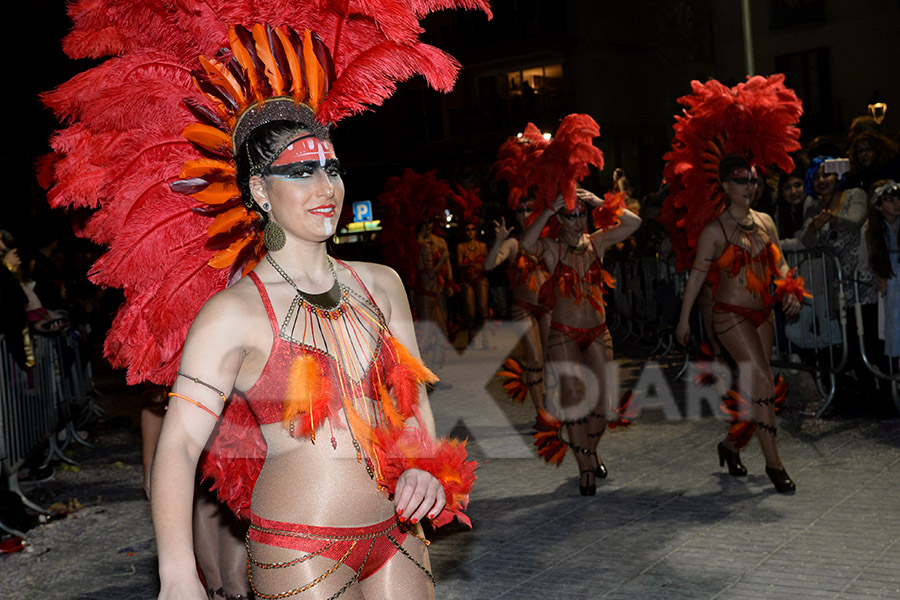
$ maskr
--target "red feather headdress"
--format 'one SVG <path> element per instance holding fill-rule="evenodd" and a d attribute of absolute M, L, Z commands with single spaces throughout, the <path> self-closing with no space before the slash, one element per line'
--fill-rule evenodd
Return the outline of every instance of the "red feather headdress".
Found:
<path fill-rule="evenodd" d="M 90 272 L 94 283 L 123 289 L 125 300 L 106 339 L 105 355 L 115 367 L 128 367 L 128 383 L 150 380 L 164 385 L 173 382 L 188 327 L 205 301 L 251 269 L 263 254 L 260 217 L 243 205 L 235 182 L 234 147 L 246 132 L 275 114 L 297 120 L 322 137 L 330 124 L 388 99 L 399 82 L 421 73 L 435 90 L 450 91 L 460 65 L 443 51 L 419 41 L 421 18 L 436 10 L 460 7 L 490 12 L 487 0 L 309 0 L 302 2 L 211 0 L 201 2 L 78 0 L 68 6 L 75 27 L 62 43 L 70 58 L 112 58 L 76 76 L 42 98 L 66 126 L 52 137 L 53 171 L 49 200 L 53 207 L 90 207 L 96 211 L 84 230 L 87 237 L 110 248 Z"/>
<path fill-rule="evenodd" d="M 383 222 L 383 231 L 384 255 L 386 262 L 398 272 L 403 280 L 411 285 L 415 283 L 416 267 L 419 251 L 416 228 L 424 222 L 439 217 L 443 218 L 448 199 L 454 194 L 449 182 L 438 178 L 436 170 L 420 174 L 408 168 L 403 171 L 402 175 L 389 177 L 386 181 L 384 189 L 377 199 L 378 204 L 392 217 Z"/>
<path fill-rule="evenodd" d="M 455 191 L 450 195 L 450 199 L 460 212 L 460 216 L 459 221 L 463 223 L 478 223 L 480 219 L 480 213 L 483 202 L 480 197 L 480 191 L 478 187 L 474 186 L 467 189 L 460 184 L 454 185 Z"/>
<path fill-rule="evenodd" d="M 603 154 L 600 149 L 593 145 L 593 139 L 600 135 L 599 126 L 589 115 L 576 113 L 566 116 L 562 121 L 555 136 L 540 155 L 529 173 L 529 187 L 535 187 L 535 215 L 550 206 L 558 194 L 562 194 L 569 210 L 574 209 L 576 202 L 576 184 L 589 174 L 591 165 L 602 171 L 604 164 Z"/>
<path fill-rule="evenodd" d="M 528 123 L 522 135 L 509 137 L 498 149 L 497 159 L 492 168 L 498 181 L 506 181 L 508 188 L 508 204 L 510 209 L 515 210 L 521 200 L 530 197 L 531 171 L 539 158 L 549 143 L 540 130 L 532 123 Z"/>
<path fill-rule="evenodd" d="M 754 76 L 730 89 L 716 80 L 691 82 L 693 94 L 680 98 L 679 102 L 685 106 L 684 114 L 675 118 L 673 147 L 665 156 L 664 177 L 669 184 L 669 190 L 659 219 L 670 232 L 678 270 L 688 269 L 692 265 L 700 233 L 724 208 L 724 195 L 718 180 L 718 165 L 724 156 L 735 154 L 744 156 L 752 164 L 763 168 L 775 165 L 787 173 L 793 169 L 793 161 L 789 153 L 799 149 L 800 130 L 795 126 L 802 113 L 802 105 L 795 93 L 784 85 L 784 75 L 776 74 L 768 77 Z"/>

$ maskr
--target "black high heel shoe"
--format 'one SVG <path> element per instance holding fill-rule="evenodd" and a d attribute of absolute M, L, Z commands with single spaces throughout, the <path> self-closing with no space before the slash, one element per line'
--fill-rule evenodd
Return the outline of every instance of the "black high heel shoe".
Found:
<path fill-rule="evenodd" d="M 727 462 L 728 466 L 729 474 L 733 476 L 747 476 L 747 469 L 741 462 L 739 453 L 729 450 L 721 441 L 717 447 L 720 466 L 724 466 Z"/>
<path fill-rule="evenodd" d="M 596 452 L 590 453 L 597 461 L 597 466 L 593 468 L 593 472 L 596 477 L 601 479 L 605 479 L 608 475 L 608 471 L 604 463 L 599 457 Z"/>
<path fill-rule="evenodd" d="M 785 493 L 794 492 L 796 488 L 795 484 L 790 478 L 785 469 L 776 469 L 766 466 L 765 470 L 778 493 Z"/>
<path fill-rule="evenodd" d="M 582 496 L 592 496 L 596 495 L 596 484 L 593 480 L 594 470 L 590 469 L 580 471 L 579 491 Z M 581 483 L 582 479 L 583 480 L 589 483 L 583 484 Z"/>

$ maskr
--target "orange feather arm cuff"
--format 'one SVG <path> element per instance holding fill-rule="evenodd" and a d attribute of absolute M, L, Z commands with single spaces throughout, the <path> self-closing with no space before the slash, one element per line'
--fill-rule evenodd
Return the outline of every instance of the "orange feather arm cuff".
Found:
<path fill-rule="evenodd" d="M 779 302 L 783 302 L 784 298 L 789 295 L 793 295 L 798 301 L 802 303 L 804 298 L 811 298 L 812 296 L 804 289 L 804 282 L 802 277 L 794 277 L 796 267 L 789 271 L 784 279 L 774 279 L 775 289 L 775 299 Z"/>
<path fill-rule="evenodd" d="M 381 470 L 380 484 L 384 486 L 389 494 L 394 495 L 399 477 L 405 470 L 414 468 L 428 472 L 441 482 L 445 493 L 446 503 L 443 511 L 432 519 L 434 526 L 439 527 L 451 522 L 454 518 L 471 527 L 471 521 L 464 513 L 469 500 L 469 495 L 476 478 L 474 472 L 477 466 L 476 461 L 468 461 L 464 441 L 443 438 L 439 441 L 433 440 L 427 433 L 415 428 L 405 428 L 398 431 L 376 430 L 375 450 Z"/>

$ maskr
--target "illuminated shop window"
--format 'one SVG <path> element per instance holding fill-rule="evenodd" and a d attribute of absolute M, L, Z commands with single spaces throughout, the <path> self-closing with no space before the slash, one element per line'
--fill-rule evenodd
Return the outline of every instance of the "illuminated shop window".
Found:
<path fill-rule="evenodd" d="M 562 64 L 554 64 L 509 72 L 506 74 L 507 92 L 509 96 L 520 96 L 532 93 L 541 94 L 552 94 L 557 92 L 560 88 L 563 76 Z"/>

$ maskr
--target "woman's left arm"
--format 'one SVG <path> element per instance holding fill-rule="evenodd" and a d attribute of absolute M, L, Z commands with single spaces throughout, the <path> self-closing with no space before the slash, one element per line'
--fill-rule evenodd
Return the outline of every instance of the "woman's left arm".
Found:
<path fill-rule="evenodd" d="M 771 216 L 765 213 L 756 213 L 762 222 L 767 234 L 777 250 L 778 259 L 776 266 L 778 278 L 782 280 L 786 280 L 791 278 L 790 268 L 785 260 L 777 233 L 777 229 Z M 784 294 L 782 302 L 782 308 L 787 318 L 792 319 L 798 315 L 801 309 L 801 301 L 793 294 Z"/>
<path fill-rule="evenodd" d="M 600 231 L 599 230 L 591 234 L 591 240 L 598 253 L 603 254 L 606 249 L 626 240 L 637 231 L 643 221 L 639 216 L 627 209 L 623 209 L 620 219 L 618 224 L 608 229 Z"/>

